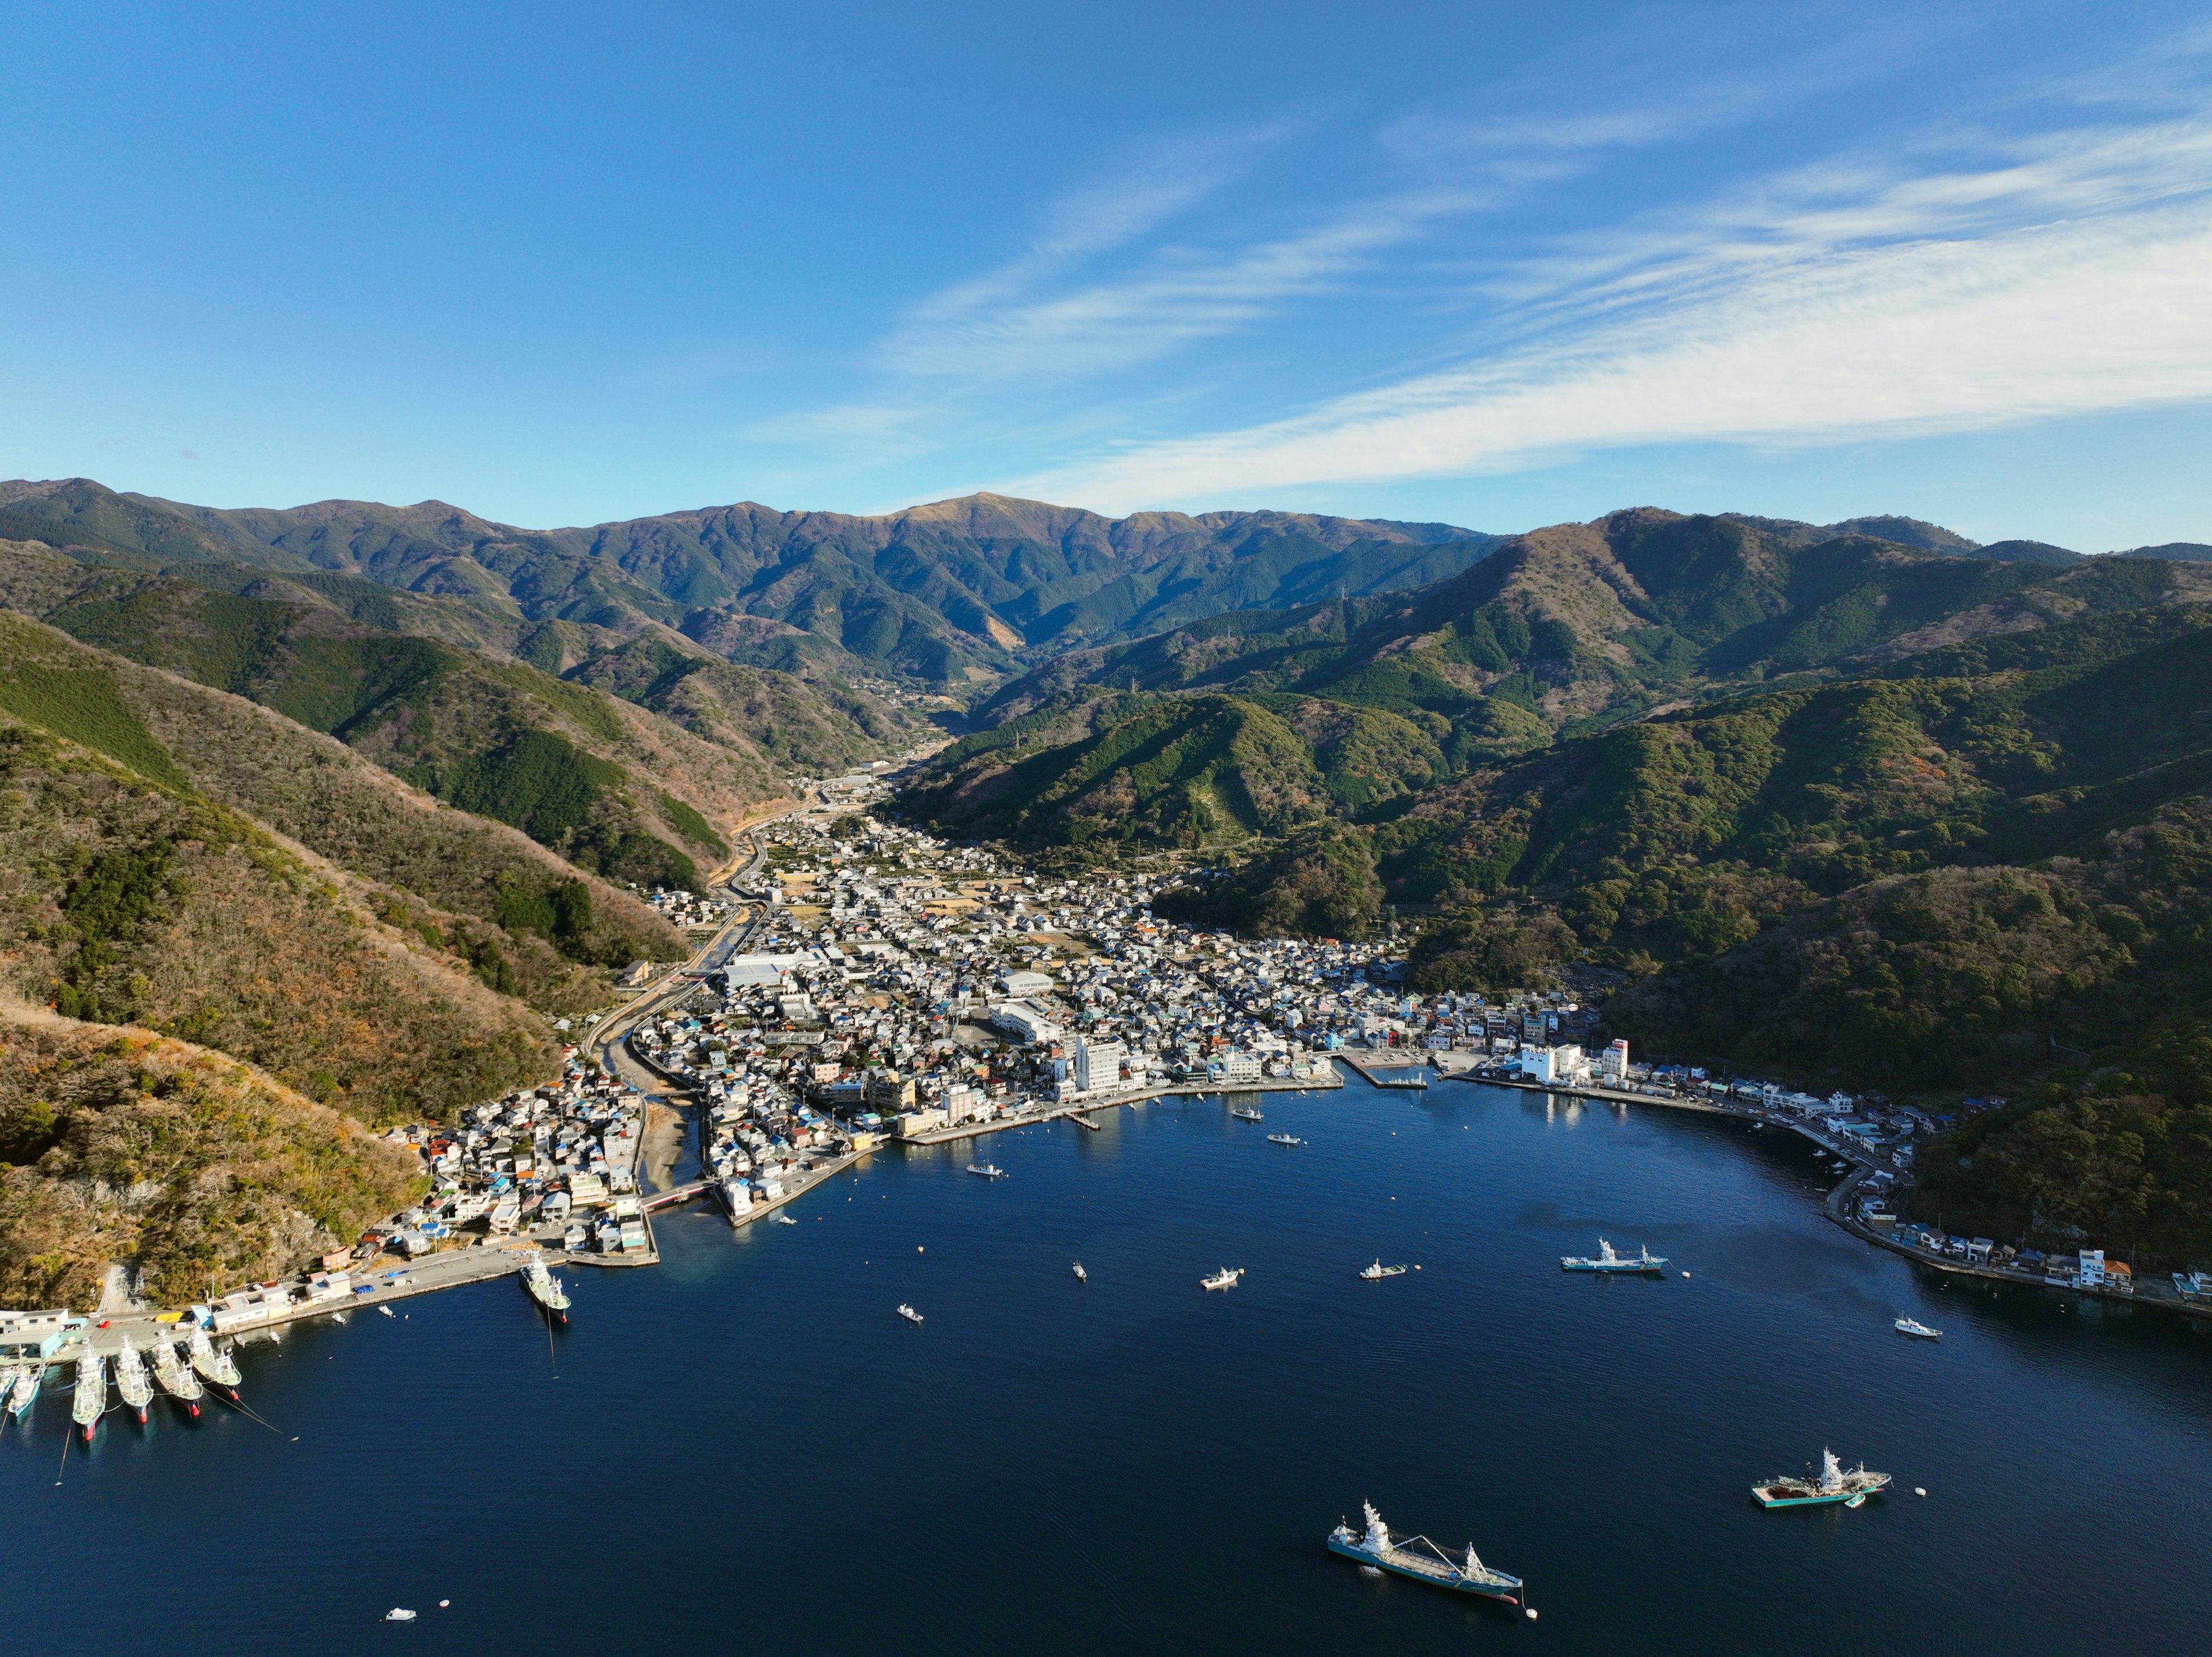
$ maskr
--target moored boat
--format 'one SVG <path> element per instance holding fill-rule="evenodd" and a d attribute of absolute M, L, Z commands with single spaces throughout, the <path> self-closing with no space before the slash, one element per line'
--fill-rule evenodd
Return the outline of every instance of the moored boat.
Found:
<path fill-rule="evenodd" d="M 1941 1332 L 1906 1315 L 1901 1315 L 1893 1321 L 1893 1326 L 1898 1332 L 1914 1337 L 1933 1340 L 1941 1339 Z"/>
<path fill-rule="evenodd" d="M 193 1329 L 190 1338 L 190 1350 L 193 1368 L 207 1381 L 223 1389 L 234 1399 L 240 1379 L 235 1361 L 228 1348 L 216 1349 L 204 1327 Z"/>
<path fill-rule="evenodd" d="M 971 1163 L 966 1166 L 966 1171 L 970 1174 L 994 1180 L 1007 1176 L 1006 1172 L 990 1163 L 980 1165 Z"/>
<path fill-rule="evenodd" d="M 551 1274 L 542 1256 L 533 1254 L 527 1260 L 524 1273 L 524 1284 L 528 1292 L 547 1312 L 562 1323 L 566 1323 L 570 1301 L 561 1281 Z"/>
<path fill-rule="evenodd" d="M 1248 1106 L 1238 1106 L 1231 1108 L 1231 1116 L 1239 1120 L 1255 1122 L 1260 1122 L 1265 1120 L 1262 1113 L 1256 1108 Z"/>
<path fill-rule="evenodd" d="M 897 1308 L 897 1314 L 903 1319 L 916 1325 L 921 1324 L 924 1320 L 923 1316 L 910 1305 L 902 1302 Z"/>
<path fill-rule="evenodd" d="M 1395 1539 L 1370 1503 L 1362 1503 L 1366 1528 L 1364 1534 L 1355 1533 L 1343 1521 L 1328 1537 L 1330 1551 L 1367 1565 L 1455 1592 L 1473 1593 L 1518 1606 L 1522 1604 L 1523 1581 L 1486 1565 L 1470 1544 L 1462 1562 L 1423 1536 Z"/>
<path fill-rule="evenodd" d="M 1384 1266 L 1378 1259 L 1368 1267 L 1361 1269 L 1358 1274 L 1361 1278 L 1372 1281 L 1405 1274 L 1408 1268 L 1401 1264 Z"/>
<path fill-rule="evenodd" d="M 146 1422 L 152 1393 L 152 1384 L 140 1355 L 131 1338 L 125 1335 L 116 1358 L 115 1378 L 117 1387 L 125 1403 L 134 1411 L 142 1424 Z"/>
<path fill-rule="evenodd" d="M 20 1417 L 31 1408 L 35 1400 L 43 1381 L 44 1365 L 36 1363 L 25 1366 L 15 1379 L 14 1385 L 5 1401 L 9 1413 Z"/>
<path fill-rule="evenodd" d="M 155 1375 L 164 1391 L 185 1406 L 191 1415 L 197 1417 L 199 1413 L 198 1401 L 204 1390 L 200 1380 L 188 1363 L 181 1359 L 177 1347 L 167 1339 L 157 1339 L 153 1347 Z"/>
<path fill-rule="evenodd" d="M 106 1406 L 107 1380 L 105 1357 L 88 1354 L 77 1361 L 77 1372 L 72 1399 L 72 1417 L 88 1444 L 92 1442 L 98 1421 Z"/>
<path fill-rule="evenodd" d="M 1601 1273 L 1661 1273 L 1668 1263 L 1666 1258 L 1650 1255 L 1647 1248 L 1640 1247 L 1636 1256 L 1631 1257 L 1618 1254 L 1608 1241 L 1600 1238 L 1599 1253 L 1593 1257 L 1561 1257 L 1560 1264 L 1565 1271 Z"/>
<path fill-rule="evenodd" d="M 1305 1142 L 1298 1137 L 1285 1132 L 1276 1132 L 1267 1135 L 1268 1142 L 1293 1147 L 1303 1145 Z"/>
<path fill-rule="evenodd" d="M 1823 1448 L 1821 1472 L 1816 1478 L 1777 1478 L 1753 1485 L 1753 1493 L 1764 1508 L 1771 1508 L 1842 1502 L 1850 1507 L 1858 1507 L 1868 1495 L 1880 1493 L 1891 1481 L 1891 1474 L 1867 1471 L 1863 1463 L 1857 1469 L 1844 1471 L 1832 1451 Z"/>
<path fill-rule="evenodd" d="M 1073 1262 L 1073 1274 L 1079 1281 L 1087 1282 L 1087 1272 L 1080 1261 Z"/>
<path fill-rule="evenodd" d="M 1244 1268 L 1228 1268 L 1224 1266 L 1214 1274 L 1201 1279 L 1201 1287 L 1208 1290 L 1233 1289 L 1244 1272 Z"/>

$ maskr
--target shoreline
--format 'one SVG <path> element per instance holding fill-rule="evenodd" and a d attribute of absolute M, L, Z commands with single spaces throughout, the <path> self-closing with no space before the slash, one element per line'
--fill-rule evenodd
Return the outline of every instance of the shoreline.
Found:
<path fill-rule="evenodd" d="M 1851 1170 L 1823 1199 L 1825 1217 L 1853 1236 L 1917 1264 L 1955 1276 L 2084 1296 L 2121 1304 L 2146 1306 L 2196 1319 L 2212 1319 L 2212 1306 L 2182 1299 L 2177 1292 L 2153 1280 L 2126 1292 L 2052 1282 L 2039 1275 L 1969 1263 L 1931 1253 L 1861 1223 L 1848 1213 L 1849 1199 L 1879 1167 L 1863 1150 L 1821 1133 L 1810 1124 L 1709 1102 L 1589 1086 L 1549 1084 L 1498 1079 L 1440 1069 L 1438 1074 L 1447 1079 L 1609 1103 L 1641 1104 L 1721 1115 L 1794 1132 L 1851 1165 Z"/>

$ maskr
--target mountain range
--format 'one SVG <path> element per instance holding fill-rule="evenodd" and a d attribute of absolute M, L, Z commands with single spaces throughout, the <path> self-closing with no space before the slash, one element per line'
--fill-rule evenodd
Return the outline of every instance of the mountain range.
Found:
<path fill-rule="evenodd" d="M 370 1133 L 550 1074 L 562 1022 L 605 1005 L 611 968 L 684 949 L 641 893 L 700 883 L 741 825 L 809 777 L 944 741 L 896 802 L 913 819 L 1072 863 L 1150 855 L 1188 871 L 1164 910 L 1245 932 L 1401 936 L 1420 986 L 1492 990 L 1574 981 L 1641 1046 L 1829 1085 L 2014 1090 L 2021 1100 L 1929 1164 L 1954 1211 L 2099 1223 L 2129 1203 L 2161 1247 L 2212 1249 L 2212 1175 L 2190 1173 L 2211 1041 L 2212 548 L 2183 543 L 2092 557 L 2032 540 L 1985 544 L 1899 515 L 1826 524 L 1639 508 L 1509 536 L 1437 525 L 1261 512 L 1120 518 L 983 495 L 870 519 L 740 505 L 564 531 L 518 530 L 437 503 L 216 510 L 75 481 L 0 483 L 0 1300 L 88 1301 L 125 1260 L 164 1294 L 283 1268 L 395 1205 L 417 1176 Z"/>

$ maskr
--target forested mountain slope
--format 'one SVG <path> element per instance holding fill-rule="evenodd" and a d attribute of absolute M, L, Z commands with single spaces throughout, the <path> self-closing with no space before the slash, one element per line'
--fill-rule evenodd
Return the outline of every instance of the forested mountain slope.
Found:
<path fill-rule="evenodd" d="M 583 528 L 532 531 L 489 522 L 437 501 L 402 507 L 338 501 L 284 510 L 218 510 L 116 493 L 87 479 L 0 483 L 0 535 L 76 548 L 149 568 L 191 561 L 241 563 L 275 572 L 330 572 L 514 611 L 532 622 L 556 619 L 629 631 L 647 619 L 703 640 L 745 640 L 744 620 L 770 620 L 816 635 L 881 670 L 955 684 L 1013 668 L 1024 646 L 1343 590 L 1356 593 L 1421 584 L 1478 559 L 1498 538 L 1438 525 L 1403 525 L 1277 513 L 1143 513 L 1124 519 L 983 494 L 877 518 L 774 510 L 750 502 Z M 786 665 L 740 653 L 752 665 Z"/>
<path fill-rule="evenodd" d="M 267 1279 L 342 1244 L 418 1197 L 428 1185 L 410 1150 L 386 1143 L 356 1121 L 216 1051 L 147 1030 L 69 1020 L 36 1008 L 0 1005 L 0 1299 L 14 1306 L 95 1306 L 112 1262 L 135 1267 L 141 1292 L 156 1303 L 179 1304 L 242 1283 Z"/>
<path fill-rule="evenodd" d="M 696 859 L 718 860 L 726 845 L 717 828 L 783 792 L 780 766 L 735 732 L 727 742 L 707 742 L 651 712 L 513 661 L 422 637 L 368 628 L 323 604 L 217 592 L 176 578 L 95 572 L 40 612 L 52 625 L 89 644 L 256 701 L 310 729 L 327 733 L 445 802 L 512 824 L 584 869 L 644 887 L 697 885 Z"/>

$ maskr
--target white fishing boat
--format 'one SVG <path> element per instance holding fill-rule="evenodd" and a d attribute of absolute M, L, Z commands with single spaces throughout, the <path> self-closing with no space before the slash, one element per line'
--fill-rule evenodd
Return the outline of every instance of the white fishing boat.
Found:
<path fill-rule="evenodd" d="M 241 1380 L 234 1359 L 228 1348 L 218 1349 L 215 1347 L 205 1328 L 194 1328 L 190 1337 L 190 1350 L 193 1368 L 207 1381 L 225 1389 L 234 1398 Z"/>
<path fill-rule="evenodd" d="M 125 1403 L 134 1411 L 142 1424 L 146 1422 L 153 1390 L 152 1383 L 139 1352 L 126 1334 L 123 1338 L 116 1360 L 115 1377 L 117 1387 Z"/>
<path fill-rule="evenodd" d="M 903 1319 L 916 1325 L 921 1324 L 924 1320 L 923 1316 L 910 1305 L 902 1302 L 897 1308 L 897 1314 Z"/>
<path fill-rule="evenodd" d="M 551 1274 L 541 1255 L 532 1254 L 527 1260 L 523 1276 L 526 1290 L 549 1314 L 565 1324 L 570 1302 L 562 1282 Z"/>
<path fill-rule="evenodd" d="M 1073 1262 L 1073 1271 L 1075 1277 L 1080 1281 L 1087 1282 L 1087 1272 L 1080 1261 Z"/>
<path fill-rule="evenodd" d="M 192 1417 L 199 1414 L 198 1401 L 204 1390 L 198 1376 L 169 1339 L 157 1339 L 153 1347 L 155 1375 L 165 1392 L 185 1405 Z"/>
<path fill-rule="evenodd" d="M 1265 1120 L 1262 1113 L 1256 1108 L 1248 1106 L 1238 1106 L 1231 1108 L 1231 1114 L 1233 1118 L 1253 1122 L 1260 1122 Z"/>
<path fill-rule="evenodd" d="M 1593 1257 L 1561 1257 L 1560 1264 L 1565 1271 L 1609 1274 L 1661 1273 L 1668 1264 L 1667 1258 L 1650 1255 L 1647 1248 L 1641 1247 L 1634 1257 L 1618 1254 L 1608 1241 L 1600 1238 L 1599 1253 Z"/>
<path fill-rule="evenodd" d="M 1201 1288 L 1207 1290 L 1227 1290 L 1236 1287 L 1244 1272 L 1244 1268 L 1228 1268 L 1224 1266 L 1214 1274 L 1201 1279 Z"/>
<path fill-rule="evenodd" d="M 1935 1340 L 1941 1338 L 1941 1332 L 1906 1315 L 1901 1315 L 1893 1321 L 1893 1327 L 1899 1332 L 1917 1338 Z"/>
<path fill-rule="evenodd" d="M 797 1222 L 787 1214 L 779 1213 L 772 1217 L 775 1223 L 782 1225 L 792 1226 L 797 1225 Z"/>
<path fill-rule="evenodd" d="M 1300 1146 L 1305 1143 L 1302 1138 L 1286 1132 L 1275 1132 L 1266 1136 L 1269 1143 L 1291 1147 Z"/>
<path fill-rule="evenodd" d="M 988 1163 L 980 1165 L 970 1163 L 965 1168 L 968 1173 L 993 1180 L 1007 1177 L 1006 1171 Z"/>
<path fill-rule="evenodd" d="M 40 1364 L 25 1365 L 15 1377 L 13 1387 L 5 1401 L 9 1413 L 20 1417 L 32 1407 L 42 1384 L 44 1366 Z"/>
<path fill-rule="evenodd" d="M 1364 1280 L 1375 1281 L 1406 1273 L 1408 1268 L 1401 1264 L 1384 1266 L 1378 1259 L 1368 1267 L 1360 1269 L 1358 1276 Z"/>
<path fill-rule="evenodd" d="M 105 1357 L 88 1354 L 77 1361 L 77 1373 L 72 1399 L 72 1417 L 88 1443 L 91 1442 L 99 1420 L 106 1407 L 107 1379 Z"/>
<path fill-rule="evenodd" d="M 1486 1565 L 1469 1545 L 1463 1562 L 1423 1536 L 1394 1538 L 1370 1503 L 1363 1503 L 1365 1533 L 1355 1533 L 1343 1522 L 1328 1536 L 1330 1551 L 1360 1562 L 1364 1569 L 1376 1569 L 1412 1578 L 1437 1587 L 1498 1599 L 1517 1606 L 1522 1605 L 1523 1581 Z"/>
<path fill-rule="evenodd" d="M 1821 1472 L 1816 1477 L 1786 1477 L 1765 1480 L 1753 1487 L 1755 1498 L 1766 1508 L 1840 1502 L 1850 1508 L 1860 1507 L 1867 1496 L 1879 1493 L 1891 1483 L 1891 1474 L 1867 1471 L 1863 1464 L 1856 1469 L 1845 1471 L 1832 1451 L 1823 1448 Z"/>
<path fill-rule="evenodd" d="M 393 1318 L 397 1315 L 389 1305 L 380 1305 L 377 1308 L 380 1313 L 388 1318 Z"/>

